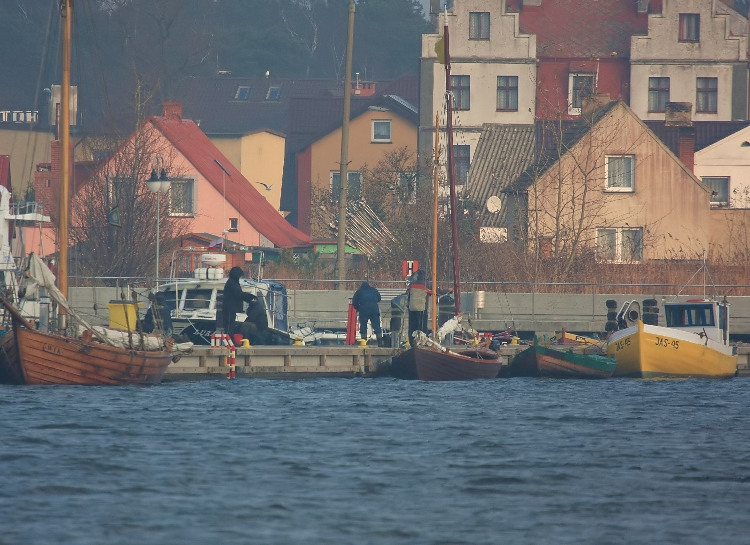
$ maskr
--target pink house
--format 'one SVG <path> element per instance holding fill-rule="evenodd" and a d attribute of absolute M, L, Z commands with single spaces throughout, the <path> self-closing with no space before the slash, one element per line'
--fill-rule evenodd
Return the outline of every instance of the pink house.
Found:
<path fill-rule="evenodd" d="M 97 172 L 113 179 L 121 175 L 122 165 L 128 165 L 131 151 L 138 148 L 137 142 L 147 141 L 150 152 L 159 157 L 171 183 L 171 191 L 161 199 L 168 208 L 170 215 L 182 217 L 189 221 L 189 231 L 228 240 L 236 246 L 255 247 L 297 248 L 311 246 L 310 238 L 287 222 L 282 216 L 217 148 L 192 120 L 183 119 L 181 103 L 171 102 L 164 104 L 164 115 L 150 117 L 107 159 L 97 167 Z M 54 163 L 59 154 L 54 154 L 54 141 L 53 146 L 53 165 L 45 172 L 39 172 L 35 182 L 37 199 L 52 203 L 57 193 L 59 170 Z M 135 174 L 146 183 L 148 174 Z M 149 171 L 153 168 L 150 163 L 144 167 Z"/>

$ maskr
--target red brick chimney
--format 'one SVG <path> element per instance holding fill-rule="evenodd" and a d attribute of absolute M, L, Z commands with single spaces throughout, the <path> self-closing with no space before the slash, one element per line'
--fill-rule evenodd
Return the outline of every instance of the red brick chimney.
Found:
<path fill-rule="evenodd" d="M 163 102 L 164 114 L 165 119 L 171 119 L 182 120 L 182 106 L 181 102 Z"/>

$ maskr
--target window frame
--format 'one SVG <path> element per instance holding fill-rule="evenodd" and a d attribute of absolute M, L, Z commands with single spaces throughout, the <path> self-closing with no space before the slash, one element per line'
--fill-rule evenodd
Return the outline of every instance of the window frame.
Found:
<path fill-rule="evenodd" d="M 670 101 L 671 82 L 669 77 L 656 76 L 654 77 L 649 77 L 648 90 L 648 113 L 666 113 L 666 103 Z"/>
<path fill-rule="evenodd" d="M 451 86 L 453 97 L 453 110 L 458 111 L 466 111 L 470 110 L 471 105 L 470 101 L 471 89 L 470 75 L 451 75 Z"/>
<path fill-rule="evenodd" d="M 238 227 L 239 219 L 235 217 L 230 217 L 229 220 L 229 225 L 228 232 L 238 232 Z"/>
<path fill-rule="evenodd" d="M 239 101 L 245 101 L 249 100 L 250 88 L 249 86 L 239 85 L 236 90 L 234 100 Z"/>
<path fill-rule="evenodd" d="M 580 115 L 583 101 L 586 96 L 593 96 L 596 86 L 596 74 L 587 72 L 570 72 L 568 80 L 568 113 L 572 115 Z M 587 95 L 584 94 L 585 86 L 579 86 L 575 84 L 578 79 L 591 80 L 590 91 Z"/>
<path fill-rule="evenodd" d="M 635 155 L 629 154 L 605 154 L 605 192 L 635 192 Z M 610 169 L 612 168 L 611 163 L 612 159 L 628 159 L 630 168 L 628 185 L 623 186 L 615 185 L 611 185 Z"/>
<path fill-rule="evenodd" d="M 170 187 L 168 203 L 169 216 L 174 217 L 194 217 L 196 208 L 195 192 L 196 184 L 195 180 L 191 178 L 170 178 Z M 176 188 L 181 186 L 189 188 L 189 194 L 181 194 Z M 179 208 L 175 205 L 177 197 L 181 197 L 182 202 Z"/>
<path fill-rule="evenodd" d="M 695 43 L 700 42 L 700 13 L 679 13 L 678 30 L 678 41 L 682 43 Z"/>
<path fill-rule="evenodd" d="M 702 176 L 701 181 L 711 190 L 710 201 L 710 207 L 728 207 L 730 203 L 730 176 Z M 720 184 L 724 186 L 723 188 L 717 188 L 715 184 Z M 720 200 L 721 196 L 726 198 Z"/>
<path fill-rule="evenodd" d="M 497 85 L 496 110 L 500 112 L 518 112 L 518 76 L 514 75 L 509 75 L 507 76 L 497 76 Z M 503 107 L 502 102 L 509 104 L 505 107 Z"/>
<path fill-rule="evenodd" d="M 718 112 L 718 77 L 696 77 L 696 113 L 703 113 L 714 114 Z M 707 84 L 708 85 L 702 88 L 701 83 Z M 709 84 L 713 83 L 713 87 Z"/>
<path fill-rule="evenodd" d="M 278 102 L 280 100 L 281 90 L 280 86 L 273 85 L 268 88 L 265 98 L 266 101 L 274 102 Z"/>
<path fill-rule="evenodd" d="M 597 260 L 601 262 L 612 263 L 643 263 L 643 227 L 602 227 L 596 229 L 596 250 Z M 624 256 L 625 252 L 626 234 L 634 234 L 638 246 L 630 250 L 628 256 Z M 603 250 L 601 242 L 605 233 L 608 238 L 613 240 L 613 244 Z"/>
<path fill-rule="evenodd" d="M 392 119 L 373 119 L 371 125 L 371 143 L 392 143 Z M 378 125 L 387 125 L 387 137 L 378 137 L 378 132 L 375 127 Z"/>
<path fill-rule="evenodd" d="M 361 171 L 357 170 L 347 171 L 348 186 L 347 187 L 347 198 L 354 197 L 360 198 L 362 188 L 361 181 L 362 180 Z M 341 188 L 340 179 L 340 170 L 331 170 L 329 180 L 329 189 L 330 189 L 333 202 L 338 202 L 340 199 L 340 192 Z M 354 184 L 352 179 L 355 178 L 356 182 Z"/>
<path fill-rule="evenodd" d="M 469 25 L 469 40 L 490 40 L 490 12 L 470 12 Z"/>
<path fill-rule="evenodd" d="M 453 150 L 454 168 L 455 182 L 457 186 L 468 184 L 468 175 L 471 164 L 471 150 L 470 145 L 464 144 L 453 144 Z"/>

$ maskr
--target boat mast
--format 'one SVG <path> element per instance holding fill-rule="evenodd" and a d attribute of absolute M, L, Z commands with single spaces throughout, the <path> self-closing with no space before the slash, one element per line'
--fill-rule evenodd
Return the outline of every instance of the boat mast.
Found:
<path fill-rule="evenodd" d="M 72 11 L 73 0 L 60 0 L 60 9 L 62 28 L 62 66 L 61 99 L 59 126 L 60 132 L 60 143 L 61 173 L 58 199 L 59 213 L 58 234 L 58 259 L 56 275 L 59 289 L 66 298 L 68 297 L 68 281 L 67 272 L 68 259 L 69 195 L 71 162 L 70 151 L 70 83 Z M 65 326 L 63 318 L 61 320 L 60 328 Z"/>
<path fill-rule="evenodd" d="M 437 271 L 438 223 L 438 204 L 439 182 L 438 170 L 439 166 L 439 112 L 436 112 L 435 121 L 434 154 L 433 179 L 433 208 L 432 229 L 431 282 L 433 293 L 431 299 L 431 330 L 437 333 Z"/>
<path fill-rule="evenodd" d="M 446 84 L 447 112 L 447 144 L 448 174 L 450 194 L 450 214 L 452 238 L 452 247 L 454 292 L 455 310 L 457 316 L 460 312 L 460 283 L 459 260 L 458 233 L 456 206 L 456 193 L 454 155 L 453 144 L 453 125 L 452 121 L 453 101 L 451 82 L 449 45 L 449 34 L 447 16 L 447 9 L 445 13 L 444 32 L 444 45 Z"/>

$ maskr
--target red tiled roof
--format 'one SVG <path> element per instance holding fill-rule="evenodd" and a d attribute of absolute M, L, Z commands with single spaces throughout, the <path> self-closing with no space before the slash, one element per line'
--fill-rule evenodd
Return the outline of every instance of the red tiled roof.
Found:
<path fill-rule="evenodd" d="M 648 26 L 647 13 L 638 13 L 636 1 L 610 0 L 543 0 L 540 7 L 524 6 L 520 11 L 520 28 L 522 32 L 537 35 L 537 56 L 541 58 L 587 58 L 609 56 L 616 52 L 616 56 L 628 58 L 630 53 L 630 39 L 632 35 L 646 35 Z"/>
<path fill-rule="evenodd" d="M 193 121 L 174 117 L 151 116 L 148 121 L 168 139 L 185 157 L 220 193 L 224 193 L 224 182 L 226 186 L 225 198 L 258 232 L 278 247 L 287 248 L 308 246 L 312 243 L 310 237 L 297 229 L 284 219 L 215 146 Z M 217 160 L 230 175 L 223 178 L 223 171 Z"/>

